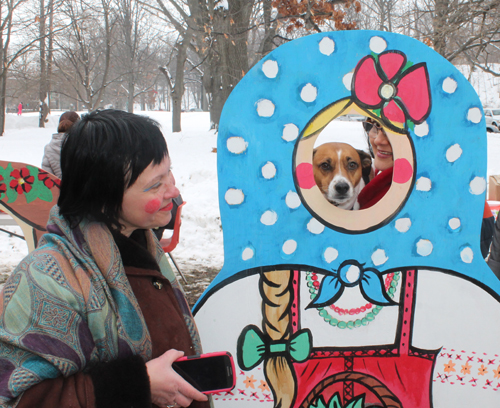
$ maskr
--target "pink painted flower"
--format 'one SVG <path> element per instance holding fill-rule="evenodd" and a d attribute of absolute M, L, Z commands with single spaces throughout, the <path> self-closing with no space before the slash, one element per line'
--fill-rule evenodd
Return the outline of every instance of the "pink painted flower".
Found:
<path fill-rule="evenodd" d="M 405 124 L 408 119 L 416 123 L 422 123 L 429 114 L 431 107 L 431 100 L 428 74 L 425 63 L 416 64 L 406 69 L 406 57 L 403 53 L 396 51 L 387 51 L 378 55 L 378 61 L 371 55 L 364 57 L 358 64 L 355 70 L 353 80 L 353 96 L 358 102 L 361 107 L 373 110 L 381 109 L 381 117 L 386 123 Z"/>

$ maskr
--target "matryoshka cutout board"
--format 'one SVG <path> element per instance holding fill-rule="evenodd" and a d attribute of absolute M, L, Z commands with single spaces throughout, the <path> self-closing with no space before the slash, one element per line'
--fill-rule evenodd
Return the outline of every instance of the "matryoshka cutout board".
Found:
<path fill-rule="evenodd" d="M 407 408 L 500 407 L 500 283 L 481 257 L 479 240 L 486 188 L 486 131 L 480 100 L 470 84 L 450 63 L 419 41 L 391 33 L 371 31 L 347 31 L 316 34 L 282 45 L 253 67 L 233 91 L 224 108 L 219 129 L 218 148 L 219 199 L 224 239 L 225 265 L 195 306 L 195 315 L 205 352 L 228 350 L 237 358 L 237 386 L 232 392 L 213 396 L 215 407 L 286 407 L 321 408 L 402 407 Z M 387 149 L 375 149 L 373 163 L 391 156 L 383 194 L 365 209 L 344 209 L 334 204 L 320 186 L 318 171 L 332 165 L 328 160 L 317 165 L 318 141 L 325 129 L 347 117 L 365 117 L 365 122 L 350 123 L 370 140 L 385 136 Z M 357 169 L 343 147 L 333 155 L 348 171 Z M 357 200 L 375 179 L 371 173 Z M 336 126 L 339 134 L 347 126 Z M 343 187 L 334 194 L 352 189 Z"/>

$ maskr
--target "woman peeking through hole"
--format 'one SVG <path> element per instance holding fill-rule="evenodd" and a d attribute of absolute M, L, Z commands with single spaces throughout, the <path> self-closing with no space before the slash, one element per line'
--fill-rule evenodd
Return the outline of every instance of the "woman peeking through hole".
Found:
<path fill-rule="evenodd" d="M 393 151 L 387 135 L 385 131 L 379 123 L 371 118 L 367 118 L 363 123 L 363 127 L 367 135 L 370 152 L 373 158 L 374 177 L 361 191 L 358 197 L 359 209 L 366 209 L 371 207 L 377 203 L 388 191 L 391 185 L 392 181 L 394 162 Z"/>

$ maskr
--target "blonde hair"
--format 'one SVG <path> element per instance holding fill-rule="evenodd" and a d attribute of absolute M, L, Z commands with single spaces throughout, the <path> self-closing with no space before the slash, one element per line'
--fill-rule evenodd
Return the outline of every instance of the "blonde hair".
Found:
<path fill-rule="evenodd" d="M 262 272 L 259 281 L 262 298 L 263 331 L 269 336 L 272 341 L 284 341 L 289 339 L 291 334 L 291 325 L 290 312 L 293 299 L 293 275 L 291 271 L 287 270 L 278 271 Z M 264 361 L 264 371 L 266 379 L 274 397 L 274 408 L 287 408 L 293 405 L 296 395 L 296 383 L 292 365 L 290 359 L 282 355 L 273 355 Z"/>

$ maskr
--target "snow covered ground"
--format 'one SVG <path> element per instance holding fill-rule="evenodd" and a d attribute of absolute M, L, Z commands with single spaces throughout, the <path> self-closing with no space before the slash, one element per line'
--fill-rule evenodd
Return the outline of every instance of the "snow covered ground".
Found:
<path fill-rule="evenodd" d="M 176 182 L 187 205 L 183 206 L 180 242 L 173 254 L 182 271 L 207 268 L 220 269 L 223 263 L 223 248 L 218 205 L 216 155 L 212 150 L 216 147 L 216 134 L 210 130 L 209 113 L 183 113 L 182 123 L 183 131 L 179 133 L 171 133 L 171 114 L 167 112 L 147 112 L 147 114 L 161 123 L 172 160 L 172 166 Z M 38 116 L 34 114 L 24 114 L 20 117 L 12 113 L 7 115 L 5 136 L 0 137 L 0 160 L 16 161 L 41 166 L 44 147 L 50 140 L 52 134 L 56 132 L 56 128 L 61 112 L 53 112 L 45 129 L 38 129 Z M 10 272 L 27 253 L 27 247 L 23 240 L 0 232 L 0 275 Z M 23 235 L 19 227 L 2 227 L 17 233 Z"/>
<path fill-rule="evenodd" d="M 159 121 L 162 126 L 172 159 L 173 169 L 177 184 L 187 205 L 183 208 L 182 218 L 181 239 L 173 254 L 181 269 L 185 271 L 212 269 L 219 270 L 223 264 L 223 243 L 218 204 L 216 154 L 212 151 L 216 146 L 216 134 L 209 130 L 209 113 L 190 112 L 182 114 L 182 132 L 171 133 L 171 114 L 167 112 L 141 112 Z M 26 114 L 19 116 L 12 114 L 7 115 L 5 136 L 0 137 L 0 160 L 18 161 L 40 166 L 43 155 L 43 148 L 49 141 L 56 128 L 61 112 L 53 112 L 45 129 L 38 129 L 38 116 L 34 114 Z M 9 274 L 27 253 L 26 244 L 20 239 L 0 232 L 0 274 Z M 488 134 L 488 175 L 500 173 L 500 134 Z M 356 148 L 364 148 L 359 122 L 335 121 L 334 127 L 343 131 L 331 133 L 342 133 L 349 132 L 356 135 Z M 5 227 L 19 234 L 23 234 L 18 227 Z"/>

